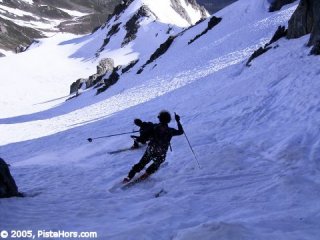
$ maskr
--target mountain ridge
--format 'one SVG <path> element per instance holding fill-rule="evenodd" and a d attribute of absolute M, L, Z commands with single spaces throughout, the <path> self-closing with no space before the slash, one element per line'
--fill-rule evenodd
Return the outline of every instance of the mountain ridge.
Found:
<path fill-rule="evenodd" d="M 14 1 L 10 0 L 2 0 L 0 3 L 0 25 L 1 29 L 0 33 L 2 36 L 0 39 L 0 51 L 7 53 L 10 51 L 16 52 L 23 47 L 24 49 L 31 44 L 34 39 L 46 37 L 50 36 L 60 31 L 69 32 L 76 34 L 84 34 L 89 33 L 104 22 L 108 15 L 112 13 L 113 9 L 121 0 L 102 1 L 102 0 L 77 1 L 71 0 L 67 1 L 57 0 L 59 1 L 47 0 L 32 0 L 28 1 L 22 0 L 18 0 Z"/>

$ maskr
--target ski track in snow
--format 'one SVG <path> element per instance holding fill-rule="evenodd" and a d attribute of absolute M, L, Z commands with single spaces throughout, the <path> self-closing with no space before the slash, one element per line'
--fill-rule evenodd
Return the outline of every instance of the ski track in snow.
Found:
<path fill-rule="evenodd" d="M 16 116 L 0 119 L 0 155 L 12 165 L 11 170 L 21 190 L 32 197 L 21 199 L 4 199 L 0 201 L 0 229 L 16 229 L 82 231 L 97 231 L 99 239 L 172 239 L 176 240 L 201 239 L 224 239 L 233 240 L 246 239 L 265 240 L 273 238 L 279 240 L 317 239 L 320 234 L 319 197 L 320 146 L 319 115 L 319 59 L 308 55 L 309 50 L 304 45 L 308 37 L 290 41 L 283 39 L 278 42 L 279 46 L 255 60 L 250 68 L 243 67 L 244 63 L 253 51 L 268 41 L 279 24 L 285 24 L 297 5 L 293 5 L 273 14 L 263 12 L 253 20 L 242 20 L 244 25 L 227 34 L 218 29 L 199 39 L 191 48 L 196 49 L 203 41 L 207 41 L 192 58 L 188 64 L 174 62 L 166 68 L 166 58 L 159 59 L 154 71 L 146 68 L 142 80 L 130 81 L 134 74 L 127 76 L 103 96 L 96 96 L 90 91 L 84 92 L 80 98 L 63 104 L 62 99 L 53 101 L 57 105 L 51 109 L 53 103 L 43 103 L 42 112 L 31 111 L 28 115 Z M 186 141 L 182 136 L 172 140 L 173 152 L 168 153 L 167 164 L 148 180 L 126 190 L 122 190 L 116 187 L 130 168 L 142 156 L 144 149 L 109 155 L 108 151 L 130 146 L 131 140 L 127 135 L 88 143 L 85 138 L 127 131 L 132 128 L 131 122 L 134 117 L 141 117 L 145 120 L 155 121 L 155 116 L 162 107 L 181 114 L 182 122 L 202 167 L 198 169 Z M 237 7 L 246 9 L 253 14 L 256 0 L 240 0 L 225 11 L 240 15 Z M 173 55 L 188 56 L 178 45 L 168 52 L 168 59 L 174 59 Z M 224 27 L 241 22 L 235 16 L 235 20 L 223 20 Z M 201 26 L 197 26 L 193 32 L 184 34 L 181 46 L 190 34 L 196 35 Z"/>

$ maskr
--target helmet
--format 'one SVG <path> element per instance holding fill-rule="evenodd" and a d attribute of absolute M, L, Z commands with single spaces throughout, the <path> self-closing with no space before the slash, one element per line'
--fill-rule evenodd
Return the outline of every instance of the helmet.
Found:
<path fill-rule="evenodd" d="M 140 119 L 134 119 L 134 124 L 138 126 L 141 126 L 142 124 L 142 120 Z"/>
<path fill-rule="evenodd" d="M 171 116 L 169 112 L 167 111 L 161 111 L 158 116 L 158 118 L 160 122 L 160 123 L 164 123 L 168 124 L 171 120 Z"/>

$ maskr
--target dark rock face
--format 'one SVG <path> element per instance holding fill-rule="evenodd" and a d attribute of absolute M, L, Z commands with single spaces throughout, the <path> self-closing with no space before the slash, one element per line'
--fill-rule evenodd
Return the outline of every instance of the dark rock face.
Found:
<path fill-rule="evenodd" d="M 78 79 L 78 80 L 71 84 L 70 89 L 70 94 L 76 93 L 81 87 L 84 81 L 84 79 Z"/>
<path fill-rule="evenodd" d="M 313 55 L 320 55 L 320 41 L 319 41 L 315 44 L 314 45 L 314 46 L 311 51 L 310 54 Z"/>
<path fill-rule="evenodd" d="M 218 18 L 214 16 L 212 16 L 208 23 L 208 25 L 206 29 L 201 33 L 197 35 L 187 43 L 190 44 L 197 40 L 199 38 L 204 35 L 210 30 L 218 24 L 219 24 L 222 19 L 223 18 Z"/>
<path fill-rule="evenodd" d="M 289 39 L 298 38 L 307 34 L 312 33 L 308 44 L 310 46 L 316 44 L 320 39 L 320 0 L 301 0 L 299 5 L 289 21 L 288 32 L 287 36 Z"/>
<path fill-rule="evenodd" d="M 116 16 L 116 21 L 119 18 L 121 13 L 125 11 L 125 9 L 135 0 L 128 0 L 124 1 L 120 1 L 122 2 L 116 6 L 113 13 L 112 12 L 112 16 Z"/>
<path fill-rule="evenodd" d="M 18 188 L 10 172 L 8 164 L 1 158 L 0 159 L 0 198 L 18 197 L 22 197 L 23 196 L 20 192 L 19 194 Z"/>
<path fill-rule="evenodd" d="M 176 37 L 177 36 L 170 36 L 165 42 L 160 45 L 158 49 L 153 53 L 148 61 L 138 70 L 137 74 L 141 74 L 146 66 L 154 61 L 162 55 L 169 49 L 173 42 Z"/>
<path fill-rule="evenodd" d="M 102 46 L 101 46 L 99 50 L 100 52 L 104 50 L 105 46 L 109 43 L 112 36 L 119 32 L 121 23 L 122 22 L 118 23 L 112 26 L 107 34 L 106 38 L 105 38 Z"/>
<path fill-rule="evenodd" d="M 283 6 L 294 2 L 297 0 L 273 0 L 270 6 L 269 11 L 272 12 L 280 10 Z"/>
<path fill-rule="evenodd" d="M 46 5 L 47 6 L 39 6 L 39 8 L 38 9 L 41 14 L 41 15 L 45 16 L 49 18 L 56 19 L 61 19 L 59 18 L 66 19 L 71 19 L 72 17 L 67 13 L 57 8 Z"/>
<path fill-rule="evenodd" d="M 312 7 L 313 24 L 311 32 L 311 36 L 308 45 L 316 45 L 320 40 L 320 1 L 318 0 L 313 0 L 311 5 Z"/>
<path fill-rule="evenodd" d="M 284 37 L 286 37 L 287 33 L 285 26 L 279 26 L 277 30 L 272 38 L 269 42 L 270 43 L 265 44 L 265 46 L 258 49 L 251 55 L 246 64 L 247 68 L 248 67 L 252 65 L 249 63 L 253 62 L 251 61 L 258 57 L 270 50 L 273 47 L 269 46 L 274 43 L 280 39 Z"/>
<path fill-rule="evenodd" d="M 26 27 L 22 27 L 8 20 L 4 19 L 0 17 L 0 23 L 1 21 L 0 30 L 0 47 L 1 49 L 10 50 L 16 51 L 16 48 L 22 46 L 26 47 L 30 45 L 33 41 L 34 38 L 41 38 L 45 36 L 43 35 L 39 31 Z"/>
<path fill-rule="evenodd" d="M 136 65 L 139 61 L 138 58 L 137 60 L 131 61 L 127 66 L 123 68 L 121 72 L 122 72 L 122 74 L 126 73 L 127 72 Z"/>
<path fill-rule="evenodd" d="M 252 65 L 249 63 L 253 62 L 251 61 L 258 57 L 262 55 L 271 49 L 271 47 L 270 47 L 264 46 L 266 47 L 261 47 L 258 49 L 251 55 L 246 64 L 247 68 L 248 67 Z"/>
<path fill-rule="evenodd" d="M 268 46 L 282 38 L 287 36 L 287 28 L 286 30 L 285 26 L 279 26 L 277 30 L 272 38 L 267 45 Z"/>
<path fill-rule="evenodd" d="M 83 85 L 84 83 L 86 89 L 94 86 L 99 86 L 103 84 L 103 78 L 107 72 L 113 72 L 114 68 L 114 63 L 113 59 L 109 58 L 101 59 L 97 67 L 97 72 L 89 77 L 88 79 L 79 79 L 71 84 L 70 89 L 70 94 L 76 93 L 76 95 L 78 95 L 78 91 Z"/>
<path fill-rule="evenodd" d="M 110 87 L 113 85 L 119 80 L 120 76 L 118 72 L 118 71 L 120 68 L 121 67 L 117 67 L 115 68 L 114 68 L 112 72 L 108 78 L 104 79 L 104 83 L 103 87 L 102 87 L 98 89 L 96 94 L 98 95 L 99 94 L 105 91 Z"/>
<path fill-rule="evenodd" d="M 127 32 L 125 37 L 121 45 L 122 47 L 124 46 L 136 38 L 136 35 L 140 26 L 140 21 L 145 17 L 150 16 L 151 11 L 146 6 L 142 6 L 132 17 L 125 25 L 125 28 Z"/>

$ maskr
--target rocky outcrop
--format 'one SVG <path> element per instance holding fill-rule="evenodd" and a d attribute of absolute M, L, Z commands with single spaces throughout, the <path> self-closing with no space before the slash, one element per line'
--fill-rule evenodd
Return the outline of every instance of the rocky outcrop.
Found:
<path fill-rule="evenodd" d="M 38 10 L 42 16 L 46 16 L 47 18 L 56 19 L 71 19 L 72 17 L 67 13 L 55 7 L 47 5 L 40 5 L 38 8 Z"/>
<path fill-rule="evenodd" d="M 271 39 L 264 47 L 261 47 L 255 51 L 254 52 L 250 57 L 247 62 L 246 65 L 248 67 L 252 65 L 250 63 L 256 58 L 260 56 L 265 53 L 271 49 L 272 49 L 271 44 L 275 43 L 275 42 L 284 37 L 286 37 L 287 33 L 287 31 L 285 27 L 283 26 L 279 26 L 273 37 Z"/>
<path fill-rule="evenodd" d="M 269 8 L 269 11 L 272 12 L 280 10 L 283 6 L 294 2 L 297 0 L 272 0 Z"/>
<path fill-rule="evenodd" d="M 112 72 L 108 77 L 103 79 L 104 83 L 98 90 L 97 88 L 97 93 L 96 93 L 97 95 L 105 91 L 110 87 L 113 85 L 119 80 L 120 76 L 118 72 L 120 69 L 120 67 L 115 67 L 117 68 L 114 68 Z"/>
<path fill-rule="evenodd" d="M 75 82 L 71 84 L 70 89 L 70 94 L 76 93 L 82 86 L 85 81 L 85 79 L 81 79 L 83 78 L 76 80 Z"/>
<path fill-rule="evenodd" d="M 17 47 L 22 46 L 28 46 L 32 43 L 35 38 L 41 38 L 45 36 L 38 31 L 27 27 L 22 27 L 6 19 L 4 19 L 0 17 L 1 26 L 0 27 L 0 49 L 9 50 L 14 51 L 15 53 Z"/>
<path fill-rule="evenodd" d="M 214 16 L 212 16 L 208 23 L 208 25 L 206 29 L 201 33 L 197 35 L 187 43 L 190 44 L 197 40 L 199 38 L 204 35 L 210 30 L 218 24 L 219 24 L 222 19 L 223 18 L 218 18 Z"/>
<path fill-rule="evenodd" d="M 138 59 L 133 61 L 132 61 L 125 67 L 121 70 L 122 74 L 126 73 L 127 72 L 136 65 L 139 61 Z"/>
<path fill-rule="evenodd" d="M 147 6 L 143 6 L 139 8 L 139 9 L 131 18 L 125 25 L 125 28 L 127 32 L 121 45 L 122 47 L 124 46 L 133 40 L 136 39 L 136 35 L 140 26 L 140 21 L 145 17 L 147 17 L 151 15 L 151 11 Z"/>
<path fill-rule="evenodd" d="M 9 169 L 9 165 L 1 158 L 0 159 L 0 198 L 18 197 L 22 197 L 23 196 L 20 192 L 19 194 L 18 188 L 14 179 L 11 174 Z"/>
<path fill-rule="evenodd" d="M 121 3 L 116 6 L 113 13 L 112 14 L 109 19 L 109 21 L 112 16 L 115 16 L 115 20 L 118 20 L 122 12 L 123 13 L 127 7 L 135 0 L 128 0 L 124 1 L 122 0 Z"/>
<path fill-rule="evenodd" d="M 275 33 L 269 42 L 269 43 L 266 44 L 266 46 L 268 46 L 282 38 L 287 36 L 287 28 L 286 30 L 285 26 L 279 26 Z"/>
<path fill-rule="evenodd" d="M 250 63 L 256 58 L 262 55 L 271 49 L 273 47 L 267 46 L 263 46 L 265 47 L 261 47 L 255 51 L 254 52 L 250 57 L 247 62 L 246 65 L 248 67 L 252 65 Z"/>
<path fill-rule="evenodd" d="M 314 45 L 310 53 L 312 55 L 320 55 L 320 41 L 319 41 L 315 44 Z"/>
<path fill-rule="evenodd" d="M 290 39 L 297 38 L 311 33 L 311 36 L 307 46 L 315 45 L 320 39 L 320 0 L 301 0 L 296 10 L 289 21 L 287 37 Z"/>
<path fill-rule="evenodd" d="M 97 67 L 97 72 L 89 77 L 89 79 L 84 83 L 86 84 L 86 88 L 89 88 L 95 86 L 95 85 L 99 85 L 99 86 L 103 84 L 103 80 L 102 80 L 104 76 L 107 72 L 112 72 L 114 69 L 114 63 L 113 59 L 109 58 L 105 58 L 107 59 L 102 59 L 99 63 Z"/>
<path fill-rule="evenodd" d="M 112 71 L 114 68 L 114 60 L 110 58 L 104 58 L 106 59 L 102 59 L 99 63 L 97 67 L 97 74 L 99 75 L 103 75 L 108 71 Z"/>
<path fill-rule="evenodd" d="M 138 70 L 137 74 L 141 74 L 146 66 L 153 62 L 154 61 L 166 52 L 170 47 L 176 37 L 177 36 L 170 36 L 165 42 L 160 45 L 158 49 L 153 53 L 148 61 Z"/>
<path fill-rule="evenodd" d="M 115 34 L 119 32 L 120 28 L 121 22 L 120 23 L 114 24 L 110 29 L 107 34 L 106 38 L 104 40 L 103 44 L 100 48 L 99 50 L 100 52 L 104 50 L 105 46 L 110 42 L 111 37 L 115 35 Z"/>
<path fill-rule="evenodd" d="M 114 68 L 114 63 L 113 59 L 109 58 L 105 58 L 105 59 L 100 60 L 99 64 L 98 64 L 96 73 L 88 77 L 88 79 L 79 79 L 71 84 L 70 89 L 70 94 L 76 93 L 78 96 L 78 90 L 84 86 L 85 89 L 98 85 L 99 86 L 103 85 L 103 77 L 109 72 L 113 72 Z"/>

